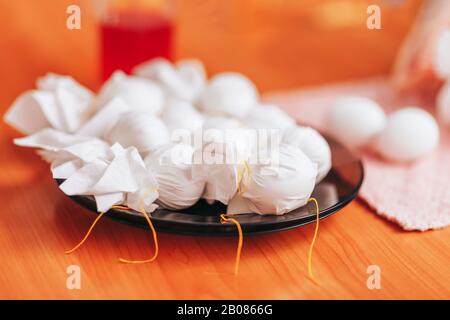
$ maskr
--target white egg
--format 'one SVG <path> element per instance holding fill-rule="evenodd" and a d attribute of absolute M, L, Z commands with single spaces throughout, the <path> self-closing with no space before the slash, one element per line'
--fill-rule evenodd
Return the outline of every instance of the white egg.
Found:
<path fill-rule="evenodd" d="M 115 97 L 120 97 L 130 106 L 133 111 L 140 111 L 150 113 L 156 115 L 160 114 L 163 107 L 164 99 L 163 93 L 159 86 L 153 82 L 149 80 L 137 77 L 129 76 L 120 71 L 116 71 L 111 77 L 102 87 L 97 98 L 97 106 L 100 108 L 104 106 Z"/>
<path fill-rule="evenodd" d="M 258 96 L 257 89 L 251 81 L 242 75 L 237 73 L 222 73 L 213 77 L 202 93 L 199 102 L 200 107 L 203 111 L 212 115 L 229 116 L 239 118 L 243 118 L 247 115 L 251 108 L 257 104 Z"/>
<path fill-rule="evenodd" d="M 377 144 L 379 153 L 387 159 L 395 161 L 409 161 L 430 153 L 437 145 L 439 141 L 439 129 L 433 117 L 428 113 L 420 108 L 408 107 L 395 112 L 388 117 L 386 126 L 380 136 Z"/>
<path fill-rule="evenodd" d="M 279 150 L 278 161 L 274 163 L 264 164 L 251 164 L 240 184 L 241 196 L 248 201 L 249 207 L 252 212 L 263 214 L 272 214 L 281 215 L 301 207 L 307 203 L 314 188 L 317 174 L 317 166 L 299 149 L 289 145 L 281 144 Z"/>
<path fill-rule="evenodd" d="M 268 104 L 266 105 L 260 105 L 251 109 L 248 114 L 248 116 L 243 120 L 247 127 L 258 129 L 275 129 L 284 130 L 295 126 L 295 120 L 277 106 L 275 105 Z"/>
<path fill-rule="evenodd" d="M 437 110 L 436 108 L 438 118 L 442 124 L 443 124 L 450 127 L 450 81 L 449 81 L 441 88 L 437 96 L 436 105 Z"/>
<path fill-rule="evenodd" d="M 157 203 L 165 208 L 174 209 L 181 209 L 189 207 L 196 203 L 201 196 L 204 190 L 205 184 L 204 180 L 193 177 L 192 172 L 192 158 L 194 149 L 190 145 L 173 144 L 169 144 L 159 148 L 147 156 L 144 161 L 148 169 L 152 172 L 158 183 L 158 190 L 159 196 Z"/>
<path fill-rule="evenodd" d="M 189 103 L 185 101 L 179 100 L 170 99 L 167 103 L 162 113 L 161 118 L 166 125 L 170 133 L 172 133 L 176 130 L 184 130 L 192 132 L 202 127 L 204 120 L 203 115 Z"/>
<path fill-rule="evenodd" d="M 303 151 L 310 160 L 317 165 L 318 171 L 316 179 L 316 183 L 320 182 L 328 173 L 332 165 L 330 148 L 327 142 L 322 135 L 312 128 L 306 127 L 296 126 L 285 131 L 283 137 L 282 142 L 296 147 Z"/>
<path fill-rule="evenodd" d="M 443 31 L 440 35 L 437 42 L 433 64 L 436 74 L 442 79 L 447 79 L 450 75 L 450 29 Z"/>
<path fill-rule="evenodd" d="M 368 143 L 383 130 L 386 121 L 384 112 L 378 104 L 372 100 L 364 97 L 354 96 L 346 96 L 337 99 L 331 106 L 328 114 L 327 121 L 328 129 L 330 134 L 342 143 L 350 147 L 359 147 Z"/>
<path fill-rule="evenodd" d="M 145 156 L 150 152 L 156 150 L 157 148 L 170 142 L 170 139 L 168 131 L 164 123 L 158 118 L 149 113 L 132 111 L 122 114 L 120 118 L 114 126 L 106 133 L 105 138 L 110 144 L 119 143 L 124 147 L 129 147 L 133 146 L 137 148 L 141 155 Z"/>

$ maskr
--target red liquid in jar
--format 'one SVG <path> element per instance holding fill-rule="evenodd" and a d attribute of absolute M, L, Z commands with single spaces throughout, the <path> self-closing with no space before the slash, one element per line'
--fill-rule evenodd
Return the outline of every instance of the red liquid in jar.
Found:
<path fill-rule="evenodd" d="M 102 49 L 102 76 L 104 81 L 115 71 L 119 69 L 129 73 L 133 67 L 145 61 L 153 58 L 160 57 L 171 59 L 171 41 L 173 30 L 172 20 L 158 12 L 125 11 L 119 13 L 111 14 L 101 25 Z"/>

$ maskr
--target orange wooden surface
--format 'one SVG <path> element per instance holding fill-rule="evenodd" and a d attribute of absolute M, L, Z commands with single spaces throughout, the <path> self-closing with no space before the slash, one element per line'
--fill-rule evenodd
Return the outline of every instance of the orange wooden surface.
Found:
<path fill-rule="evenodd" d="M 321 285 L 315 285 L 306 278 L 307 251 L 313 232 L 313 225 L 275 234 L 245 237 L 239 276 L 232 275 L 236 242 L 234 238 L 200 238 L 159 233 L 160 255 L 156 262 L 145 265 L 124 265 L 116 261 L 118 257 L 142 258 L 150 255 L 153 249 L 149 232 L 105 219 L 101 221 L 86 245 L 74 254 L 65 255 L 64 251 L 79 241 L 95 216 L 72 202 L 63 195 L 52 180 L 48 167 L 32 151 L 13 146 L 11 140 L 17 133 L 1 123 L 0 148 L 0 254 L 0 298 L 176 298 L 261 298 L 265 299 L 362 298 L 450 298 L 450 229 L 426 232 L 404 232 L 394 225 L 380 218 L 358 200 L 334 216 L 321 221 L 320 231 L 313 258 L 315 273 Z M 334 16 L 325 18 L 338 2 L 343 13 L 342 3 L 357 3 L 359 9 L 365 1 L 324 1 L 319 9 L 316 0 L 293 1 L 297 6 L 281 8 L 278 3 L 292 3 L 283 1 L 226 1 L 192 1 L 178 0 L 177 4 L 179 29 L 177 40 L 178 56 L 196 56 L 204 59 L 210 72 L 233 69 L 249 74 L 264 91 L 388 72 L 393 56 L 415 12 L 417 1 L 409 1 L 403 6 L 386 8 L 386 17 L 383 31 L 369 32 L 359 20 L 342 21 Z M 0 34 L 0 111 L 4 111 L 19 93 L 32 87 L 36 77 L 48 71 L 74 75 L 78 80 L 92 88 L 98 88 L 97 35 L 94 19 L 90 12 L 88 1 L 17 0 L 0 2 L 0 17 L 3 30 Z M 70 31 L 65 28 L 65 10 L 68 3 L 80 3 L 82 7 L 82 30 Z M 80 265 L 82 273 L 82 290 L 67 290 L 66 285 L 66 267 L 72 264 Z M 380 266 L 382 274 L 382 290 L 369 290 L 366 286 L 366 268 L 373 263 Z"/>

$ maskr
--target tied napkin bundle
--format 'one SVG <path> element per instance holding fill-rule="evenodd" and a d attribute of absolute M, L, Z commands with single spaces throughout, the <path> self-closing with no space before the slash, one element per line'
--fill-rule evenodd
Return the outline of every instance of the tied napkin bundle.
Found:
<path fill-rule="evenodd" d="M 219 201 L 225 204 L 233 203 L 231 214 L 252 212 L 260 214 L 285 214 L 306 204 L 316 184 L 326 176 L 331 166 L 331 152 L 324 138 L 314 129 L 297 126 L 294 120 L 275 105 L 262 105 L 254 83 L 239 73 L 221 73 L 208 80 L 202 64 L 195 60 L 183 60 L 174 65 L 164 59 L 154 59 L 135 68 L 133 75 L 127 75 L 120 71 L 115 72 L 96 94 L 79 84 L 72 77 L 50 74 L 37 80 L 36 89 L 24 93 L 15 101 L 5 116 L 5 121 L 28 136 L 13 140 L 17 145 L 36 148 L 41 157 L 50 163 L 53 178 L 65 180 L 59 187 L 67 195 L 89 195 L 95 197 L 98 212 L 105 212 L 114 206 L 121 205 L 137 211 L 153 212 L 158 206 L 170 209 L 181 209 L 193 206 L 201 197 L 210 202 Z M 264 163 L 254 162 L 252 156 L 258 152 L 260 142 L 245 130 L 277 131 L 278 139 L 264 138 L 280 145 L 273 151 L 269 151 Z M 205 161 L 206 157 L 216 159 L 221 156 L 233 161 Z M 200 143 L 193 138 L 200 132 Z"/>
<path fill-rule="evenodd" d="M 242 227 L 232 214 L 249 213 L 282 215 L 305 205 L 310 201 L 315 202 L 317 223 L 314 238 L 309 252 L 308 271 L 312 279 L 311 262 L 312 247 L 318 230 L 319 208 L 316 200 L 310 197 L 314 188 L 327 174 L 331 167 L 331 151 L 325 140 L 315 129 L 297 126 L 292 118 L 275 105 L 261 105 L 258 91 L 253 83 L 241 74 L 233 73 L 218 74 L 208 81 L 202 64 L 194 60 L 179 61 L 175 66 L 165 60 L 158 59 L 139 65 L 131 76 L 117 70 L 96 94 L 85 88 L 70 77 L 51 74 L 37 80 L 37 89 L 26 92 L 17 99 L 5 116 L 5 121 L 28 136 L 13 140 L 19 146 L 37 148 L 41 157 L 49 163 L 54 178 L 64 180 L 59 187 L 68 196 L 81 195 L 92 196 L 100 213 L 82 241 L 67 253 L 72 252 L 82 245 L 101 216 L 111 208 L 138 211 L 145 217 L 153 233 L 155 252 L 152 258 L 138 261 L 119 259 L 127 263 L 152 262 L 158 256 L 158 244 L 155 230 L 149 216 L 159 206 L 170 209 L 181 209 L 193 206 L 201 197 L 210 202 L 219 201 L 228 205 L 228 213 L 220 215 L 220 223 L 235 223 L 239 234 L 235 268 L 237 274 L 243 239 Z M 254 155 L 258 153 L 264 149 L 263 161 Z M 264 133 L 261 138 L 255 131 Z"/>

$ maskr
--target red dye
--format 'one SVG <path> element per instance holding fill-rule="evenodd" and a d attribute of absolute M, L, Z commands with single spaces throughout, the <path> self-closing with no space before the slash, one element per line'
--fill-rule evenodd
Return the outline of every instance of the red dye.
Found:
<path fill-rule="evenodd" d="M 152 58 L 160 57 L 171 59 L 171 41 L 173 30 L 173 26 L 172 22 L 169 18 L 158 12 L 131 11 L 122 12 L 111 14 L 102 22 L 101 27 L 102 49 L 101 56 L 102 60 L 102 76 L 105 81 L 115 70 L 119 69 L 129 73 L 133 67 L 143 62 Z"/>

